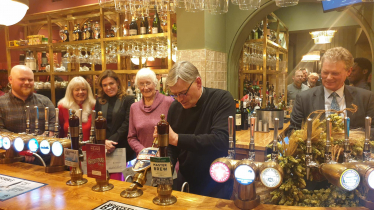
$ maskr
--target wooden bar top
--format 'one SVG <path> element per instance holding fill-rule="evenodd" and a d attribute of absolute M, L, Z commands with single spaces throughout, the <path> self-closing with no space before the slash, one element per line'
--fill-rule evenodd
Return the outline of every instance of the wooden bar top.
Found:
<path fill-rule="evenodd" d="M 17 196 L 2 202 L 0 200 L 0 210 L 21 210 L 25 209 L 30 210 L 59 210 L 57 209 L 80 210 L 93 209 L 110 200 L 150 209 L 238 209 L 231 200 L 219 199 L 192 194 L 173 191 L 173 195 L 177 197 L 177 202 L 170 206 L 160 206 L 153 204 L 152 200 L 156 195 L 156 187 L 145 186 L 142 188 L 144 193 L 141 197 L 128 199 L 120 197 L 120 193 L 126 188 L 130 186 L 130 183 L 113 180 L 109 181 L 115 186 L 112 190 L 105 192 L 95 192 L 90 189 L 95 183 L 95 179 L 87 178 L 89 183 L 79 186 L 68 186 L 65 184 L 70 178 L 68 171 L 53 173 L 44 173 L 44 167 L 23 163 L 14 163 L 10 164 L 0 164 L 0 174 L 6 175 L 29 180 L 44 183 L 48 185 Z M 274 210 L 276 209 L 283 210 L 290 209 L 288 210 L 312 209 L 310 208 L 268 205 L 262 204 L 254 208 L 257 210 Z M 340 210 L 347 209 L 351 210 L 355 209 L 362 210 L 366 210 L 366 208 L 327 208 L 317 207 L 312 210 Z"/>
<path fill-rule="evenodd" d="M 270 132 L 255 132 L 255 150 L 265 150 L 267 145 L 271 142 L 273 141 L 274 131 L 275 130 L 270 130 Z M 236 148 L 245 149 L 249 149 L 250 137 L 250 132 L 251 131 L 247 130 L 236 131 L 236 138 L 237 140 L 235 146 Z M 290 122 L 283 124 L 283 128 L 280 130 L 278 130 L 278 135 L 284 134 L 284 133 L 288 128 L 290 124 Z"/>

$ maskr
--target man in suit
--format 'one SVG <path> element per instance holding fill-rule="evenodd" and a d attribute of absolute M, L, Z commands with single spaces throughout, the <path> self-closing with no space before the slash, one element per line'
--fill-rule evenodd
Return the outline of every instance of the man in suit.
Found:
<path fill-rule="evenodd" d="M 351 74 L 353 63 L 353 57 L 347 49 L 340 47 L 336 47 L 326 51 L 322 58 L 322 66 L 321 71 L 322 85 L 303 92 L 297 95 L 292 111 L 291 118 L 290 131 L 300 129 L 303 121 L 306 120 L 310 113 L 316 110 L 322 110 L 329 109 L 342 110 L 346 108 L 353 108 L 352 104 L 357 105 L 358 109 L 356 113 L 346 112 L 346 116 L 350 117 L 350 127 L 352 128 L 365 127 L 365 117 L 367 116 L 374 117 L 374 94 L 370 91 L 359 88 L 348 86 L 344 84 L 347 77 Z M 372 124 L 373 126 L 374 121 L 373 119 Z"/>

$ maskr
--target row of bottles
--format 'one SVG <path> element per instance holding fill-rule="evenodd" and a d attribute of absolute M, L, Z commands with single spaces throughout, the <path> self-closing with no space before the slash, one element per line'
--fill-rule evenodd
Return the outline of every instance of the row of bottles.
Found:
<path fill-rule="evenodd" d="M 256 27 L 252 29 L 251 32 L 249 39 L 260 39 L 264 38 L 264 31 L 263 27 L 264 25 L 262 20 L 260 23 L 255 26 Z M 269 28 L 269 24 L 267 22 L 266 29 L 266 33 L 267 39 L 272 41 L 275 42 L 276 42 L 277 34 L 276 36 L 276 31 L 273 30 Z M 279 39 L 279 43 L 281 43 L 281 39 Z"/>
<path fill-rule="evenodd" d="M 151 34 L 155 34 L 164 32 L 161 26 L 161 22 L 158 16 L 157 11 L 154 16 L 153 21 L 149 22 L 147 17 L 142 17 L 139 26 L 135 17 L 132 18 L 131 22 L 128 21 L 127 16 L 122 24 L 123 36 L 129 36 Z M 97 20 L 93 26 L 92 22 L 84 23 L 83 29 L 81 29 L 80 24 L 74 24 L 74 30 L 70 36 L 67 25 L 65 25 L 64 30 L 62 36 L 63 42 L 76 41 L 94 39 L 100 39 L 100 27 Z M 116 29 L 115 27 L 111 27 L 111 29 L 106 29 L 106 33 L 105 38 L 115 37 Z M 177 27 L 175 22 L 172 27 L 172 31 L 175 35 L 177 32 Z"/>
<path fill-rule="evenodd" d="M 259 109 L 260 109 L 260 104 L 255 104 L 254 98 L 248 105 L 248 102 L 245 101 L 243 102 L 239 100 L 236 100 L 236 108 L 235 121 L 235 125 L 236 131 L 244 130 L 248 130 L 248 120 L 250 117 L 254 117 L 256 114 L 256 110 Z"/>
<path fill-rule="evenodd" d="M 96 21 L 94 25 L 93 26 L 92 21 L 86 23 L 85 22 L 82 30 L 79 23 L 74 25 L 74 29 L 72 32 L 71 36 L 70 36 L 67 25 L 65 25 L 63 35 L 63 42 L 76 41 L 86 40 L 93 39 L 99 39 L 100 37 L 100 27 L 98 22 Z"/>
<path fill-rule="evenodd" d="M 27 51 L 26 53 L 26 57 L 24 54 L 20 54 L 19 60 L 19 64 L 22 65 L 24 65 L 30 68 L 32 71 L 37 72 L 46 72 L 46 68 L 48 64 L 48 60 L 46 51 L 43 51 L 42 53 L 40 67 L 38 64 L 37 60 L 36 60 L 32 51 Z"/>

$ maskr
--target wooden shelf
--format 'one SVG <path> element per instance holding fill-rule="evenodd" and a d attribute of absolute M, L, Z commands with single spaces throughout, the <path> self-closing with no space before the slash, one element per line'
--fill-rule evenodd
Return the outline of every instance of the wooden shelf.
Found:
<path fill-rule="evenodd" d="M 42 50 L 46 51 L 48 48 L 48 44 L 40 44 L 38 45 L 31 45 L 19 46 L 7 47 L 7 49 L 12 50 L 17 50 L 28 51 L 26 50 L 35 51 L 42 51 Z M 7 42 L 6 44 L 8 44 Z"/>
<path fill-rule="evenodd" d="M 270 40 L 267 40 L 267 46 L 272 48 L 276 50 L 278 50 L 282 53 L 288 53 L 288 50 L 284 48 L 278 44 Z M 264 37 L 263 39 L 252 39 L 246 42 L 248 44 L 257 44 L 261 46 L 263 46 L 263 44 L 265 41 Z"/>
<path fill-rule="evenodd" d="M 121 33 L 120 28 L 116 33 L 116 37 L 104 38 L 105 30 L 105 25 L 108 23 L 119 26 L 122 24 L 124 17 L 118 13 L 101 8 L 98 3 L 94 4 L 59 10 L 27 15 L 16 25 L 24 26 L 24 36 L 33 35 L 37 33 L 41 28 L 46 26 L 48 30 L 49 43 L 47 44 L 25 46 L 7 47 L 7 67 L 9 75 L 12 66 L 11 51 L 18 50 L 22 51 L 29 50 L 38 52 L 45 51 L 49 53 L 48 60 L 54 60 L 54 54 L 67 49 L 66 46 L 70 44 L 71 47 L 97 45 L 101 50 L 100 58 L 103 64 L 99 71 L 87 71 L 81 72 L 72 70 L 78 70 L 80 64 L 76 63 L 68 64 L 68 72 L 55 72 L 52 65 L 51 72 L 36 72 L 33 76 L 69 76 L 70 79 L 75 76 L 84 75 L 99 75 L 110 66 L 115 69 L 114 72 L 128 76 L 130 74 L 136 74 L 140 69 L 130 69 L 134 67 L 127 57 L 117 57 L 117 63 L 113 65 L 105 65 L 105 45 L 109 42 L 116 42 L 134 40 L 140 41 L 148 39 L 168 39 L 168 55 L 172 54 L 172 41 L 174 38 L 172 32 L 172 25 L 168 24 L 168 30 L 164 33 L 141 35 L 124 37 L 120 37 Z M 74 24 L 83 23 L 93 18 L 100 24 L 102 38 L 98 39 L 64 42 L 52 43 L 53 32 L 56 32 L 54 26 L 62 27 L 67 25 L 69 33 L 72 33 Z M 167 57 L 167 65 L 163 64 L 166 67 L 157 67 L 166 69 L 154 69 L 155 74 L 167 74 L 173 63 L 171 56 Z M 51 84 L 51 101 L 56 104 L 54 81 L 52 79 Z M 9 35 L 9 27 L 4 27 L 5 31 L 5 41 L 7 45 L 12 38 Z M 170 23 L 172 18 L 170 12 L 167 15 L 167 22 Z M 138 67 L 142 69 L 142 64 Z M 37 58 L 36 52 L 34 55 Z"/>
<path fill-rule="evenodd" d="M 167 37 L 167 33 L 158 33 L 156 34 L 152 34 L 140 35 L 132 36 L 118 37 L 104 38 L 103 41 L 107 42 L 111 41 L 115 41 L 130 40 L 143 39 L 152 38 Z"/>
<path fill-rule="evenodd" d="M 243 70 L 242 73 L 247 74 L 263 74 L 263 71 L 261 70 Z M 282 72 L 271 70 L 267 70 L 266 74 L 275 74 L 273 75 L 278 74 L 286 74 L 286 72 Z"/>

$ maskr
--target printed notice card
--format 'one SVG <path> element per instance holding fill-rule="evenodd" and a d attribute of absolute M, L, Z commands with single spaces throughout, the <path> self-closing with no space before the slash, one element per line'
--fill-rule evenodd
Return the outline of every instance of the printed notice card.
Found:
<path fill-rule="evenodd" d="M 86 146 L 87 166 L 87 176 L 93 178 L 104 180 L 107 180 L 106 165 L 105 145 L 97 144 L 87 144 Z"/>
<path fill-rule="evenodd" d="M 166 184 L 171 185 L 173 184 L 173 180 L 172 176 L 171 167 L 170 157 L 150 157 L 151 163 L 151 167 L 152 177 L 155 184 Z"/>
<path fill-rule="evenodd" d="M 33 190 L 42 187 L 46 185 L 46 184 L 22 179 L 4 175 L 0 174 L 0 201 L 4 201 L 6 200 L 22 194 Z"/>
<path fill-rule="evenodd" d="M 94 210 L 150 210 L 148 209 L 131 205 L 118 202 L 114 201 L 109 201 L 93 209 Z"/>

